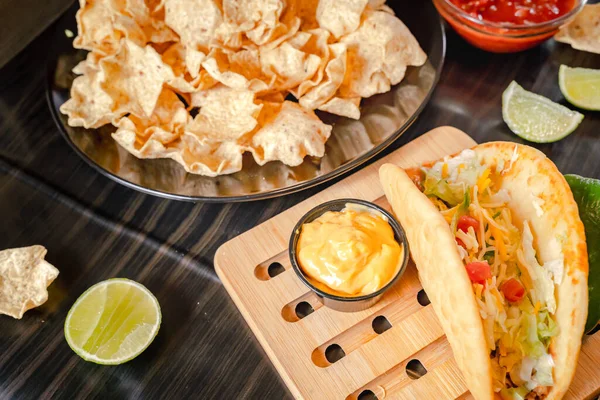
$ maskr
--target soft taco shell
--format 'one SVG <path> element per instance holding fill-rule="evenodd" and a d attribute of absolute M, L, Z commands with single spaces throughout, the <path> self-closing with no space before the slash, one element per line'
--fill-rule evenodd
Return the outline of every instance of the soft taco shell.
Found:
<path fill-rule="evenodd" d="M 557 258 L 561 250 L 564 257 L 564 278 L 555 293 L 558 303 L 555 319 L 560 331 L 549 347 L 554 360 L 554 384 L 546 399 L 559 399 L 564 396 L 575 373 L 587 312 L 587 287 L 588 265 L 584 228 L 579 216 L 577 206 L 567 183 L 554 164 L 542 153 L 530 147 L 506 142 L 493 142 L 473 147 L 477 157 L 493 170 L 499 164 L 504 166 L 500 186 L 510 194 L 511 200 L 508 204 L 519 230 L 525 220 L 529 222 L 533 234 L 537 257 L 543 263 Z M 448 224 L 436 208 L 416 186 L 402 168 L 386 163 L 380 170 L 380 178 L 385 194 L 406 231 L 413 258 L 418 269 L 421 282 L 441 323 L 469 389 L 476 399 L 493 399 L 492 371 L 482 323 L 474 296 L 471 284 L 458 251 L 454 237 Z"/>

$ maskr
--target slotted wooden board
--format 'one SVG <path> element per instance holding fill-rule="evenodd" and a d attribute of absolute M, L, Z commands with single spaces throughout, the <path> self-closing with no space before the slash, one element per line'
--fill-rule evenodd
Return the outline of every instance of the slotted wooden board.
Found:
<path fill-rule="evenodd" d="M 380 399 L 466 399 L 471 397 L 452 356 L 452 352 L 431 306 L 421 306 L 416 297 L 421 288 L 414 265 L 410 265 L 402 279 L 372 308 L 358 313 L 341 313 L 321 306 L 314 294 L 297 279 L 288 259 L 287 247 L 292 229 L 301 216 L 316 205 L 336 198 L 357 198 L 375 202 L 385 208 L 389 207 L 379 183 L 378 168 L 386 162 L 408 167 L 435 160 L 472 146 L 476 143 L 463 132 L 451 127 L 440 127 L 424 135 L 371 165 L 221 246 L 215 257 L 215 269 L 238 308 L 293 395 L 300 399 L 342 399 L 355 400 L 364 390 L 370 390 Z M 577 373 L 567 399 L 588 399 L 600 392 L 600 331 L 593 336 L 585 338 Z M 407 376 L 407 362 L 418 359 L 428 372 L 417 380 Z M 343 348 L 345 356 L 332 364 L 328 362 L 324 352 L 333 343 Z M 381 334 L 375 333 L 372 323 L 379 316 L 384 316 L 393 326 Z M 300 320 L 295 307 L 304 302 L 310 304 L 315 311 Z M 286 270 L 271 278 L 267 268 L 274 263 L 280 263 Z"/>

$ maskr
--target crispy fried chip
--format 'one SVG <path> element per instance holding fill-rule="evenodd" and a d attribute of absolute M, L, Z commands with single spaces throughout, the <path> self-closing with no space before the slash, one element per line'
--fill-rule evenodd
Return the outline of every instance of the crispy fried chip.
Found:
<path fill-rule="evenodd" d="M 165 82 L 175 78 L 171 67 L 163 62 L 160 55 L 150 45 L 143 48 L 126 39 L 123 48 L 113 57 L 108 57 L 101 60 L 100 65 L 106 75 L 102 85 L 103 89 L 118 103 L 117 108 L 123 108 L 136 115 L 149 117 L 152 113 Z"/>
<path fill-rule="evenodd" d="M 389 91 L 392 85 L 399 83 L 403 78 L 408 65 L 421 66 L 426 60 L 426 56 L 416 40 L 405 25 L 394 16 L 386 12 L 381 11 L 369 12 L 358 30 L 342 38 L 341 42 L 348 46 L 347 74 L 340 90 L 343 97 L 369 97 L 375 94 Z"/>
<path fill-rule="evenodd" d="M 126 130 L 121 132 L 118 141 L 128 152 L 139 158 L 148 158 L 152 159 L 163 158 L 169 158 L 182 165 L 187 172 L 212 177 L 220 175 L 233 173 L 241 170 L 243 148 L 235 142 L 228 142 L 212 141 L 206 138 L 200 138 L 192 133 L 186 132 L 174 139 L 172 134 L 158 128 L 142 147 L 138 148 L 136 144 L 136 137 L 134 132 Z"/>
<path fill-rule="evenodd" d="M 337 38 L 355 31 L 359 27 L 362 14 L 369 0 L 320 0 L 317 8 L 316 17 L 320 27 L 326 29 L 333 34 L 334 37 Z"/>
<path fill-rule="evenodd" d="M 8 315 L 20 320 L 26 311 L 44 304 L 48 298 L 47 288 L 60 273 L 54 266 L 44 260 L 47 251 L 43 246 L 36 245 L 28 247 L 9 249 L 0 251 L 0 314 Z"/>
<path fill-rule="evenodd" d="M 80 7 L 76 16 L 79 34 L 74 41 L 74 47 L 94 51 L 106 55 L 111 55 L 118 51 L 122 39 L 126 38 L 141 46 L 145 46 L 148 42 L 159 43 L 176 40 L 177 36 L 164 22 L 160 11 L 154 12 L 148 8 L 143 0 L 121 0 L 117 1 L 105 0 L 80 0 Z"/>
<path fill-rule="evenodd" d="M 217 48 L 212 50 L 208 57 L 203 61 L 202 65 L 208 74 L 216 81 L 220 82 L 224 85 L 234 89 L 243 90 L 247 89 L 256 92 L 261 92 L 269 90 L 273 86 L 276 76 L 267 77 L 262 73 L 259 58 L 258 50 L 245 50 L 234 53 L 227 53 L 222 50 Z"/>
<path fill-rule="evenodd" d="M 290 1 L 289 7 L 293 9 L 293 12 L 302 20 L 301 27 L 301 31 L 306 31 L 314 29 L 319 27 L 316 17 L 316 11 L 320 0 L 296 0 L 294 1 Z"/>
<path fill-rule="evenodd" d="M 191 121 L 191 117 L 185 108 L 184 104 L 178 99 L 175 93 L 168 89 L 164 89 L 160 95 L 153 113 L 150 118 L 140 118 L 134 115 L 130 115 L 122 118 L 114 124 L 118 127 L 116 132 L 112 135 L 115 140 L 129 150 L 130 143 L 137 150 L 139 150 L 138 157 L 143 158 L 155 158 L 149 156 L 152 152 L 152 144 L 147 146 L 147 142 L 151 140 L 166 144 L 178 138 L 183 132 L 186 125 Z M 124 138 L 132 138 L 135 140 L 129 140 Z"/>
<path fill-rule="evenodd" d="M 112 122 L 112 120 L 121 116 L 127 112 L 115 106 L 115 102 L 104 90 L 101 85 L 105 78 L 104 71 L 88 65 L 87 60 L 77 65 L 78 72 L 85 74 L 76 78 L 73 82 L 70 93 L 72 97 L 60 106 L 60 111 L 68 116 L 68 125 L 75 127 L 96 128 Z"/>
<path fill-rule="evenodd" d="M 583 9 L 570 23 L 560 28 L 558 33 L 554 37 L 557 41 L 569 44 L 575 49 L 600 54 L 600 4 L 587 4 Z"/>
<path fill-rule="evenodd" d="M 328 63 L 325 69 L 325 77 L 320 83 L 306 92 L 299 100 L 300 105 L 308 109 L 315 109 L 322 105 L 334 96 L 337 90 L 343 82 L 346 70 L 346 45 L 340 43 L 336 43 L 329 46 L 330 54 L 332 58 Z"/>
<path fill-rule="evenodd" d="M 187 172 L 211 176 L 236 172 L 241 169 L 243 149 L 236 142 L 224 142 L 216 141 L 205 135 L 199 136 L 192 132 L 185 132 L 186 128 L 192 125 L 190 117 L 183 104 L 172 91 L 165 89 L 161 94 L 153 115 L 147 120 L 138 118 L 134 116 L 124 117 L 117 124 L 119 129 L 112 135 L 115 140 L 130 153 L 141 159 L 171 158 L 183 166 Z"/>
<path fill-rule="evenodd" d="M 220 9 L 216 1 L 210 0 L 198 0 L 194 1 L 184 0 L 164 0 L 165 20 L 166 24 L 176 32 L 185 46 L 189 46 L 194 50 L 206 50 L 214 36 L 215 29 L 221 24 L 223 17 Z"/>
<path fill-rule="evenodd" d="M 241 138 L 245 134 L 254 130 L 257 124 L 257 118 L 262 106 L 254 103 L 255 93 L 248 90 L 239 90 L 220 85 L 208 90 L 192 94 L 192 105 L 200 107 L 200 112 L 189 125 L 186 130 L 195 134 L 200 137 L 206 136 L 214 140 L 235 141 Z"/>
<path fill-rule="evenodd" d="M 317 71 L 321 63 L 321 59 L 317 55 L 306 53 L 297 49 L 288 43 L 284 43 L 275 49 L 261 50 L 260 55 L 260 59 L 262 71 L 267 77 L 275 79 L 275 87 L 279 90 L 286 90 L 294 87 L 310 79 Z"/>
<path fill-rule="evenodd" d="M 263 166 L 267 161 L 279 160 L 290 166 L 300 165 L 306 155 L 319 157 L 323 156 L 325 148 L 324 144 L 331 134 L 332 127 L 323 123 L 314 113 L 301 107 L 296 103 L 285 101 L 276 115 L 266 120 L 269 121 L 257 131 L 252 138 L 252 152 L 257 163 Z"/>
<path fill-rule="evenodd" d="M 334 97 L 326 103 L 319 106 L 318 109 L 329 113 L 354 119 L 360 119 L 360 110 L 359 108 L 361 97 L 347 98 Z"/>
<path fill-rule="evenodd" d="M 321 28 L 317 28 L 308 32 L 301 32 L 289 41 L 291 45 L 306 53 L 319 57 L 320 63 L 316 72 L 311 79 L 305 80 L 298 85 L 298 87 L 290 89 L 290 91 L 296 98 L 300 98 L 302 96 L 309 90 L 320 83 L 323 78 L 325 68 L 327 65 L 329 58 L 329 51 L 328 40 L 330 36 L 329 32 Z"/>
<path fill-rule="evenodd" d="M 186 48 L 178 42 L 171 45 L 161 56 L 164 63 L 171 66 L 174 75 L 173 78 L 165 80 L 167 84 L 180 93 L 191 93 L 200 90 L 205 90 L 213 86 L 217 83 L 207 72 L 201 69 L 201 63 L 205 56 L 202 52 Z"/>

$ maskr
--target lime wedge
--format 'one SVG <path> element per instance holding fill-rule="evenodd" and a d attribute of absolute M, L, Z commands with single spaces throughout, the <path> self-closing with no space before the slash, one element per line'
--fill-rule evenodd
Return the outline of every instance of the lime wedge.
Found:
<path fill-rule="evenodd" d="M 588 110 L 600 111 L 600 70 L 581 68 L 572 68 L 565 65 L 561 65 L 559 71 L 559 85 L 562 93 L 567 100 L 572 104 L 580 108 Z"/>
<path fill-rule="evenodd" d="M 580 112 L 573 111 L 542 96 L 526 91 L 513 80 L 504 92 L 502 98 L 503 119 L 514 133 L 525 140 L 538 143 L 550 143 L 562 139 L 574 131 L 584 118 Z"/>
<path fill-rule="evenodd" d="M 161 315 L 159 303 L 152 293 L 142 285 L 132 280 L 118 278 L 104 281 L 91 287 L 79 297 L 68 313 L 65 323 L 65 337 L 72 350 L 85 360 L 100 364 L 112 365 L 121 364 L 134 358 L 144 351 L 151 343 L 159 330 L 161 319 Z"/>

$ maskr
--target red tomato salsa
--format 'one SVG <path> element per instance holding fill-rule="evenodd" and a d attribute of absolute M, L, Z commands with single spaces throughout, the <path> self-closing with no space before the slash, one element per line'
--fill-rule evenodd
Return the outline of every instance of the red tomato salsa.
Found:
<path fill-rule="evenodd" d="M 575 0 L 449 0 L 455 5 L 478 19 L 496 23 L 511 23 L 517 25 L 524 25 L 535 24 L 553 20 L 569 12 L 575 5 Z"/>

